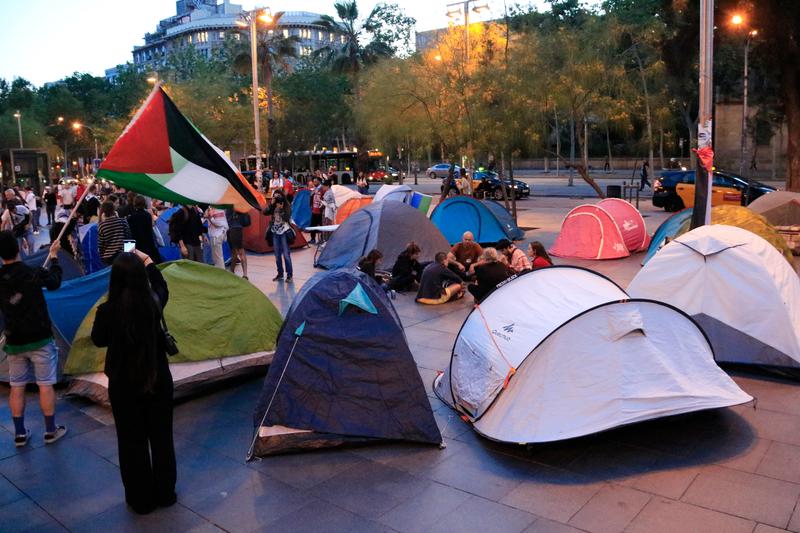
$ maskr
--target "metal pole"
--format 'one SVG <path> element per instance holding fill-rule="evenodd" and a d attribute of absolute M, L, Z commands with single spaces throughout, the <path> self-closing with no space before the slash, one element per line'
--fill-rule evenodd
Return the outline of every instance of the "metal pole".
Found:
<path fill-rule="evenodd" d="M 261 191 L 262 185 L 261 143 L 260 138 L 260 124 L 259 113 L 257 63 L 257 14 L 255 11 L 250 13 L 250 29 L 251 51 L 252 89 L 253 112 L 254 124 L 254 141 L 256 154 L 256 188 Z"/>
<path fill-rule="evenodd" d="M 470 57 L 470 49 L 469 26 L 469 5 L 472 0 L 466 0 L 463 4 L 464 13 L 465 17 L 465 59 L 466 57 L 465 71 L 468 64 Z"/>
<path fill-rule="evenodd" d="M 744 59 L 743 90 L 743 106 L 741 132 L 740 171 L 740 175 L 744 176 L 746 167 L 747 149 L 747 127 L 748 105 L 749 75 L 749 60 L 750 38 L 749 33 L 745 44 Z"/>
<path fill-rule="evenodd" d="M 700 25 L 700 44 L 698 142 L 698 149 L 712 148 L 713 130 L 713 56 L 714 0 L 701 0 Z M 695 192 L 695 201 L 691 225 L 692 229 L 710 223 L 711 207 L 711 194 L 713 171 L 704 168 L 698 156 Z"/>
<path fill-rule="evenodd" d="M 21 122 L 21 115 L 18 109 L 15 114 L 18 124 L 18 129 L 19 141 L 20 149 L 24 148 L 23 144 L 23 140 Z"/>

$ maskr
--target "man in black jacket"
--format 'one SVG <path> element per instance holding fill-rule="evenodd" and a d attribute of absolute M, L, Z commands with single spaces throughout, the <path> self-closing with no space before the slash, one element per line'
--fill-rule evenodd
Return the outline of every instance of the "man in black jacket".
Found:
<path fill-rule="evenodd" d="M 58 356 L 52 334 L 50 318 L 42 289 L 55 290 L 60 288 L 62 273 L 56 257 L 61 244 L 57 241 L 50 246 L 50 268 L 31 268 L 20 261 L 18 244 L 11 232 L 1 231 L 0 236 L 0 258 L 2 262 L 0 269 L 0 309 L 6 322 L 4 332 L 6 339 L 5 350 L 8 355 L 10 392 L 10 407 L 15 428 L 15 446 L 20 447 L 25 446 L 30 438 L 30 432 L 24 426 L 25 388 L 31 377 L 31 371 L 39 388 L 40 402 L 45 420 L 44 443 L 49 444 L 61 438 L 67 431 L 66 426 L 55 426 L 55 393 L 52 385 L 56 384 Z"/>
<path fill-rule="evenodd" d="M 435 255 L 434 262 L 430 263 L 423 271 L 419 289 L 416 300 L 419 303 L 431 305 L 437 305 L 461 298 L 464 294 L 465 287 L 460 277 L 447 267 L 448 260 L 445 252 L 440 252 Z"/>

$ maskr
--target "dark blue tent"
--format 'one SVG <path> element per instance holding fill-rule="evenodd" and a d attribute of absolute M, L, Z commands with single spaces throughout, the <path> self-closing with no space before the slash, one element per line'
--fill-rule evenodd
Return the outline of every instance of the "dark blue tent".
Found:
<path fill-rule="evenodd" d="M 688 208 L 675 213 L 665 220 L 657 229 L 652 238 L 647 252 L 642 261 L 643 266 L 666 244 L 667 240 L 675 237 L 685 221 L 691 218 L 693 212 L 692 208 Z"/>
<path fill-rule="evenodd" d="M 84 273 L 90 274 L 103 269 L 105 267 L 99 254 L 98 241 L 98 226 L 96 222 L 78 227 L 78 232 L 80 239 L 81 254 L 82 258 Z"/>
<path fill-rule="evenodd" d="M 448 199 L 436 207 L 431 216 L 431 220 L 440 230 L 450 244 L 454 244 L 462 240 L 463 233 L 470 230 L 473 234 L 476 242 L 484 244 L 497 242 L 502 239 L 519 240 L 524 238 L 524 232 L 517 226 L 509 212 L 498 203 L 490 200 L 478 200 L 468 196 L 457 196 Z"/>
<path fill-rule="evenodd" d="M 74 279 L 83 276 L 83 271 L 81 266 L 69 253 L 62 249 L 58 253 L 58 257 L 59 265 L 62 270 L 62 282 Z M 44 247 L 38 251 L 22 258 L 22 262 L 31 267 L 36 268 L 42 267 L 49 253 L 49 247 Z"/>
<path fill-rule="evenodd" d="M 385 292 L 372 278 L 355 269 L 343 269 L 317 274 L 306 283 L 292 304 L 278 338 L 275 356 L 270 366 L 254 416 L 257 433 L 252 451 L 254 456 L 383 439 L 439 444 L 442 440 L 425 389 L 406 341 L 401 322 Z"/>
<path fill-rule="evenodd" d="M 436 253 L 449 251 L 450 246 L 441 233 L 422 212 L 402 202 L 388 201 L 375 202 L 356 211 L 345 220 L 329 239 L 320 255 L 316 266 L 331 269 L 355 266 L 359 258 L 365 255 L 372 249 L 379 249 L 383 254 L 383 269 L 391 270 L 398 256 L 406 247 L 409 242 L 414 241 L 421 247 L 422 253 L 420 262 L 432 261 Z"/>
<path fill-rule="evenodd" d="M 298 228 L 303 229 L 311 225 L 311 207 L 310 205 L 311 191 L 307 189 L 301 189 L 296 192 L 292 204 L 292 219 Z"/>

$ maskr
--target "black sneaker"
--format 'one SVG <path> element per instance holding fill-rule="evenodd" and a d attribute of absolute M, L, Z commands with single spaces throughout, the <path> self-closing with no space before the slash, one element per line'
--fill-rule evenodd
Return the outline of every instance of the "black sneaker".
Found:
<path fill-rule="evenodd" d="M 50 444 L 54 443 L 63 437 L 67 432 L 66 426 L 58 426 L 54 432 L 46 432 L 44 435 L 44 440 L 45 444 Z"/>
<path fill-rule="evenodd" d="M 26 429 L 26 433 L 22 435 L 15 435 L 14 443 L 17 448 L 26 446 L 31 436 L 31 431 L 28 429 Z"/>
<path fill-rule="evenodd" d="M 291 282 L 293 279 L 294 278 L 290 275 L 286 277 L 285 281 L 287 282 Z"/>
<path fill-rule="evenodd" d="M 272 281 L 279 281 L 283 280 L 283 275 L 279 274 L 272 279 Z"/>

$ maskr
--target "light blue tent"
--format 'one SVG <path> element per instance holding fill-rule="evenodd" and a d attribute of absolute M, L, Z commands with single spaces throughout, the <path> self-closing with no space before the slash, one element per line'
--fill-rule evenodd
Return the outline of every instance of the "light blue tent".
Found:
<path fill-rule="evenodd" d="M 488 200 L 479 200 L 463 195 L 450 198 L 438 205 L 431 215 L 431 220 L 440 230 L 450 244 L 454 244 L 460 241 L 464 232 L 469 231 L 473 233 L 476 242 L 484 244 L 495 243 L 502 239 L 519 240 L 524 238 L 524 232 L 517 226 L 509 212 L 496 202 Z"/>
<path fill-rule="evenodd" d="M 688 208 L 673 214 L 660 225 L 654 234 L 645 256 L 642 262 L 643 266 L 666 244 L 667 240 L 675 237 L 685 221 L 692 217 L 693 208 Z"/>
<path fill-rule="evenodd" d="M 296 192 L 292 204 L 292 219 L 298 228 L 303 229 L 311 225 L 311 207 L 310 205 L 311 191 L 307 189 L 302 189 L 297 191 Z"/>
<path fill-rule="evenodd" d="M 90 274 L 101 270 L 105 267 L 99 254 L 98 241 L 98 225 L 95 221 L 91 223 L 78 227 L 83 267 L 86 274 Z"/>
<path fill-rule="evenodd" d="M 177 207 L 172 207 L 162 212 L 157 219 L 155 225 L 156 229 L 161 235 L 165 245 L 158 247 L 163 262 L 173 261 L 181 259 L 180 248 L 170 241 L 169 230 L 169 219 L 181 208 Z M 226 265 L 230 260 L 230 249 L 227 242 L 223 242 L 223 255 Z M 213 264 L 210 248 L 207 245 L 204 249 L 204 262 L 207 264 Z"/>

